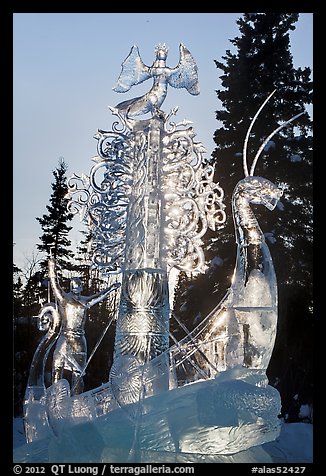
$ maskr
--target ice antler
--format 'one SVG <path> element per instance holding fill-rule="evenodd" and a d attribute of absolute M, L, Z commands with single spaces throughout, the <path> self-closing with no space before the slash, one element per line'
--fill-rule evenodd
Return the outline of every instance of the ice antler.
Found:
<path fill-rule="evenodd" d="M 265 140 L 262 144 L 257 152 L 252 164 L 250 171 L 250 176 L 254 175 L 254 170 L 257 163 L 259 157 L 264 148 L 270 139 L 284 127 L 296 119 L 300 116 L 304 114 L 305 111 L 302 112 L 294 116 L 282 124 L 271 133 Z"/>
<path fill-rule="evenodd" d="M 247 133 L 244 141 L 243 152 L 243 164 L 245 178 L 249 175 L 247 163 L 247 146 L 250 134 L 251 131 L 254 124 L 260 113 L 266 104 L 272 96 L 276 91 L 276 89 L 275 88 L 260 107 L 257 112 L 253 118 L 247 131 Z"/>
<path fill-rule="evenodd" d="M 250 134 L 251 130 L 259 115 L 262 110 L 266 104 L 276 91 L 276 89 L 274 89 L 260 107 L 250 123 L 244 142 L 243 151 L 243 165 L 244 173 L 245 177 L 252 176 L 254 175 L 254 171 L 258 160 L 263 150 L 270 139 L 284 127 L 302 115 L 305 111 L 298 114 L 286 121 L 274 130 L 264 141 L 261 145 L 256 154 L 249 172 L 247 162 L 247 147 Z"/>

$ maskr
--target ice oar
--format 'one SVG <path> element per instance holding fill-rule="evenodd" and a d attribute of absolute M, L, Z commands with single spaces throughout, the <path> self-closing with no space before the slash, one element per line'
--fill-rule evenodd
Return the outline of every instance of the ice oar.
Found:
<path fill-rule="evenodd" d="M 109 321 L 100 338 L 94 347 L 92 352 L 89 357 L 76 382 L 73 388 L 72 389 L 72 393 L 83 376 L 84 375 L 87 368 L 96 351 L 103 339 L 107 331 L 111 324 L 114 319 L 114 315 Z"/>

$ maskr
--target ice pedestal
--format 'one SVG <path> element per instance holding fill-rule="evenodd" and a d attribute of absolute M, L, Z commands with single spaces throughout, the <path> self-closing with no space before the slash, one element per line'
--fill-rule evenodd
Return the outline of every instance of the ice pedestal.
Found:
<path fill-rule="evenodd" d="M 248 451 L 248 462 L 255 458 L 252 448 L 276 439 L 280 432 L 281 424 L 278 415 L 280 411 L 281 403 L 278 391 L 266 383 L 262 372 L 239 368 L 228 372 L 223 372 L 215 379 L 202 381 L 164 392 L 112 411 L 106 414 L 80 424 L 65 426 L 57 435 L 17 449 L 15 453 L 15 462 L 37 462 L 41 454 L 44 462 L 202 462 L 234 460 L 237 454 Z M 265 462 L 271 461 L 257 450 L 260 458 L 266 458 Z"/>

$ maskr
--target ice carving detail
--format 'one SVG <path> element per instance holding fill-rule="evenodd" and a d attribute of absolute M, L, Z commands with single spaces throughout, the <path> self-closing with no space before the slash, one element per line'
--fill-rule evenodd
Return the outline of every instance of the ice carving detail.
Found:
<path fill-rule="evenodd" d="M 197 66 L 189 50 L 182 44 L 179 45 L 180 58 L 178 65 L 174 68 L 170 68 L 166 66 L 166 61 L 168 50 L 165 44 L 157 46 L 155 50 L 156 58 L 151 67 L 146 66 L 141 59 L 137 45 L 133 46 L 128 56 L 122 64 L 122 70 L 118 79 L 117 83 L 112 89 L 119 93 L 128 91 L 133 86 L 139 84 L 148 79 L 153 77 L 153 85 L 149 92 L 142 96 L 117 104 L 116 109 L 130 117 L 157 111 L 161 106 L 167 94 L 167 85 L 177 88 L 186 88 L 189 93 L 195 95 L 199 94 Z"/>

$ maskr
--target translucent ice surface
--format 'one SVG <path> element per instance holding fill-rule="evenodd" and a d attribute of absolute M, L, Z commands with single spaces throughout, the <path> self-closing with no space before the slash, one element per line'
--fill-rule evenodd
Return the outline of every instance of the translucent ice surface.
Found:
<path fill-rule="evenodd" d="M 139 402 L 112 411 L 105 415 L 74 425 L 66 425 L 56 437 L 52 436 L 24 446 L 16 450 L 15 461 L 36 462 L 41 455 L 43 462 L 153 462 L 165 455 L 167 461 L 184 461 L 189 453 L 188 458 L 199 459 L 205 455 L 230 455 L 276 439 L 280 431 L 280 421 L 278 417 L 281 405 L 279 392 L 271 386 L 256 386 L 263 380 L 261 372 L 238 368 L 228 372 L 222 372 L 218 378 L 191 384 L 144 399 Z M 75 396 L 76 401 L 81 396 Z"/>

